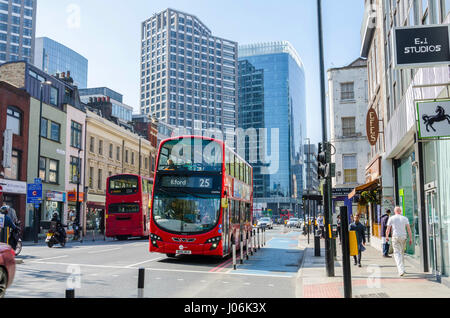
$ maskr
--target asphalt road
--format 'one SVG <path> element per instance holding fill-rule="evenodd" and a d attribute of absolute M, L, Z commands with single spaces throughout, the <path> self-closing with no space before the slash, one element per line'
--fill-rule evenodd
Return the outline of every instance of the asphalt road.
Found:
<path fill-rule="evenodd" d="M 157 298 L 296 298 L 296 281 L 304 250 L 298 249 L 298 238 L 301 233 L 297 230 L 287 230 L 280 226 L 266 232 L 266 245 L 242 264 L 238 260 L 237 270 L 233 270 L 232 259 L 218 260 L 207 257 L 185 256 L 169 259 L 163 254 L 148 253 L 148 240 L 113 241 L 113 240 L 67 244 L 65 248 L 55 247 L 51 249 L 43 245 L 24 246 L 22 253 L 17 257 L 24 262 L 16 265 L 16 276 L 13 284 L 7 292 L 6 298 L 17 297 L 64 298 L 66 288 L 75 288 L 75 297 L 102 298 L 134 298 L 138 296 L 137 282 L 138 278 L 138 268 L 146 268 L 144 297 Z"/>

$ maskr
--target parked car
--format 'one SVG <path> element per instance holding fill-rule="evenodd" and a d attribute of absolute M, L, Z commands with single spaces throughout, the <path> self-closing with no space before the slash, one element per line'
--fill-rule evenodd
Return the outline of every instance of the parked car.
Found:
<path fill-rule="evenodd" d="M 3 298 L 6 292 L 6 290 L 12 283 L 14 279 L 15 273 L 15 252 L 10 246 L 6 244 L 0 243 L 0 298 Z"/>
<path fill-rule="evenodd" d="M 297 218 L 290 218 L 287 223 L 286 226 L 290 228 L 294 228 L 292 227 L 299 228 L 300 226 L 300 220 Z"/>
<path fill-rule="evenodd" d="M 263 227 L 271 229 L 273 229 L 273 222 L 271 218 L 265 217 L 258 220 L 257 226 L 262 228 Z"/>

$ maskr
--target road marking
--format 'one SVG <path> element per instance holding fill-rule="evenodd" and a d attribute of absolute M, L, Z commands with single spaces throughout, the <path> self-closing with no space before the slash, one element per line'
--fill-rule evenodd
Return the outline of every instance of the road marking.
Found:
<path fill-rule="evenodd" d="M 209 272 L 218 272 L 222 270 L 227 266 L 232 263 L 233 259 L 229 259 L 231 260 L 228 260 L 224 262 L 216 267 L 210 270 Z"/>
<path fill-rule="evenodd" d="M 216 274 L 220 275 L 229 274 L 241 276 L 267 277 L 280 278 L 288 278 L 292 280 L 293 276 L 280 275 L 262 274 L 238 273 L 237 273 L 232 270 L 225 272 L 218 272 L 200 271 L 188 270 L 168 269 L 148 268 L 144 268 L 149 271 L 160 272 L 188 273 L 203 274 Z M 66 263 L 48 262 L 39 262 L 39 264 L 51 265 L 70 266 L 90 267 L 95 268 L 99 268 L 122 269 L 134 269 L 132 270 L 139 269 L 136 267 L 129 267 L 119 266 L 103 265 L 81 264 Z"/>
<path fill-rule="evenodd" d="M 32 261 L 30 261 L 30 263 L 34 263 L 46 260 L 58 259 L 68 257 L 68 255 L 65 255 L 61 256 L 53 257 L 49 258 L 45 258 Z"/>
<path fill-rule="evenodd" d="M 159 257 L 157 258 L 148 260 L 134 264 L 126 266 L 127 267 L 135 267 L 135 266 L 143 264 L 149 262 L 157 261 L 166 258 L 164 257 Z"/>
<path fill-rule="evenodd" d="M 99 253 L 108 252 L 121 249 L 121 247 L 117 247 L 119 248 L 107 249 L 108 250 L 94 251 L 88 252 L 88 254 L 94 254 Z"/>

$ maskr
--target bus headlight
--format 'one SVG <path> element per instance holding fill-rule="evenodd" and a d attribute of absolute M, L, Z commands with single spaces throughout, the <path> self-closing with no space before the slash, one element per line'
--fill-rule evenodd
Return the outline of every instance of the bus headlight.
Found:
<path fill-rule="evenodd" d="M 162 241 L 161 237 L 158 236 L 152 233 L 150 233 L 150 238 L 153 246 L 157 248 L 159 248 L 158 244 L 157 243 L 158 241 L 162 242 Z"/>
<path fill-rule="evenodd" d="M 209 249 L 212 250 L 213 250 L 217 248 L 222 237 L 220 236 L 218 237 L 216 237 L 208 239 L 205 243 L 206 244 L 212 244 L 211 248 Z"/>

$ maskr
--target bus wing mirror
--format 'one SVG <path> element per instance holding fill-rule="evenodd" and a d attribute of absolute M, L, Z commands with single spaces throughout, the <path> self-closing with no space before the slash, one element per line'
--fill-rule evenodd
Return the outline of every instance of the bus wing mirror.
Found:
<path fill-rule="evenodd" d="M 222 198 L 221 201 L 221 207 L 226 209 L 227 207 L 228 209 L 228 199 L 226 198 Z"/>

